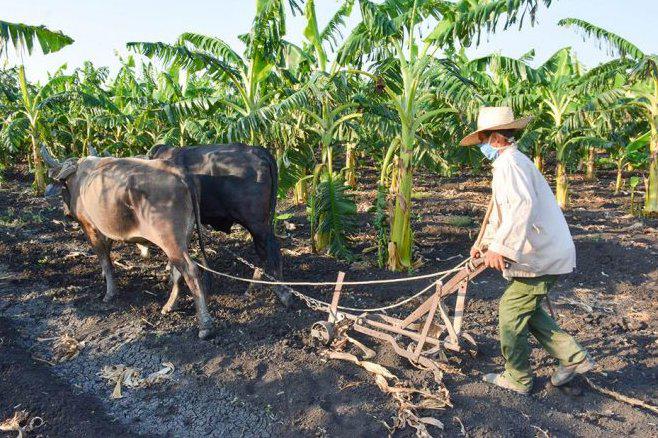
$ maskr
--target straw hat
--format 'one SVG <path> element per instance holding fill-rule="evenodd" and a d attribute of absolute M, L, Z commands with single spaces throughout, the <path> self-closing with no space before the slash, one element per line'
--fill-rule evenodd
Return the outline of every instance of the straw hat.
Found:
<path fill-rule="evenodd" d="M 510 107 L 504 106 L 502 107 L 481 107 L 479 111 L 477 122 L 477 130 L 463 138 L 459 144 L 463 146 L 469 146 L 479 144 L 480 142 L 478 134 L 483 131 L 502 130 L 523 130 L 533 118 L 530 116 L 515 120 L 513 112 Z"/>

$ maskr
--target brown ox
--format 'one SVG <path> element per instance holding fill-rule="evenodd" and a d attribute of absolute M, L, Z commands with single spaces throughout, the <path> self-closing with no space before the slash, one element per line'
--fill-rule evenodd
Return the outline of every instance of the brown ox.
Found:
<path fill-rule="evenodd" d="M 200 338 L 207 338 L 212 332 L 212 319 L 207 309 L 204 287 L 199 270 L 189 254 L 188 247 L 195 225 L 202 243 L 196 187 L 193 181 L 162 161 L 130 158 L 89 157 L 78 160 L 69 159 L 62 163 L 52 157 L 43 145 L 40 152 L 49 168 L 49 174 L 56 182 L 46 190 L 46 196 L 51 196 L 61 191 L 66 214 L 80 223 L 99 259 L 106 281 L 107 288 L 104 301 L 110 300 L 117 294 L 110 252 L 112 240 L 144 244 L 149 242 L 161 248 L 168 257 L 172 272 L 173 286 L 169 300 L 163 309 L 163 314 L 171 310 L 177 298 L 181 274 L 193 295 L 197 311 Z"/>

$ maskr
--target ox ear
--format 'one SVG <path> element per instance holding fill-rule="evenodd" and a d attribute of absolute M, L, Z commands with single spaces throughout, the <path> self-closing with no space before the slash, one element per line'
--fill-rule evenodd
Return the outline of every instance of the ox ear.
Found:
<path fill-rule="evenodd" d="M 99 157 L 98 151 L 96 150 L 94 146 L 90 145 L 88 145 L 88 151 L 90 156 Z"/>
<path fill-rule="evenodd" d="M 44 194 L 44 198 L 49 198 L 57 196 L 62 193 L 62 185 L 60 184 L 49 184 L 46 188 Z"/>

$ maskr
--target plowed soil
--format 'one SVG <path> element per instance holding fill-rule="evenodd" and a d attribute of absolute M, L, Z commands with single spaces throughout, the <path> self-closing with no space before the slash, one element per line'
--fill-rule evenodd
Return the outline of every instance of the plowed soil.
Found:
<path fill-rule="evenodd" d="M 62 216 L 60 199 L 35 198 L 25 175 L 9 173 L 0 190 L 0 421 L 23 409 L 44 419 L 45 425 L 32 433 L 47 436 L 384 436 L 396 413 L 396 404 L 379 390 L 368 373 L 351 363 L 325 360 L 308 338 L 311 324 L 327 317 L 296 302 L 286 310 L 271 291 L 263 287 L 245 295 L 246 284 L 215 278 L 208 302 L 217 324 L 217 334 L 211 341 L 198 341 L 193 302 L 185 293 L 179 310 L 169 315 L 159 314 L 169 289 L 165 258 L 155 247 L 150 258 L 142 259 L 133 245 L 116 244 L 113 253 L 120 292 L 114 303 L 102 303 L 105 287 L 99 264 L 79 227 Z M 597 182 L 572 181 L 572 208 L 566 214 L 578 251 L 577 272 L 562 279 L 551 296 L 560 324 L 591 352 L 597 364 L 590 377 L 600 386 L 658 405 L 658 320 L 658 222 L 628 215 L 628 194 L 612 195 L 609 178 L 604 176 Z M 464 327 L 478 342 L 478 354 L 448 354 L 449 363 L 462 371 L 443 377 L 454 408 L 429 413 L 444 422 L 445 430 L 429 427 L 432 435 L 460 436 L 462 423 L 468 436 L 656 436 L 658 417 L 595 392 L 580 378 L 559 390 L 548 383 L 556 362 L 536 347 L 531 358 L 537 379 L 531 396 L 521 396 L 482 384 L 481 375 L 501 369 L 496 323 L 497 301 L 506 283 L 498 273 L 486 272 L 470 285 Z M 443 179 L 428 176 L 417 181 L 413 217 L 418 256 L 425 262 L 413 274 L 424 274 L 451 267 L 467 256 L 486 206 L 489 192 L 487 178 Z M 358 260 L 350 263 L 311 253 L 304 207 L 281 204 L 278 211 L 294 213 L 287 226 L 280 229 L 286 280 L 333 281 L 339 269 L 347 272 L 347 280 L 400 277 L 377 267 L 374 252 L 362 251 L 372 246 L 375 233 L 368 210 L 375 198 L 368 177 L 357 191 L 360 227 L 353 241 Z M 212 268 L 248 278 L 253 273 L 222 250 L 227 248 L 257 263 L 248 235 L 237 226 L 231 236 L 206 231 Z M 98 375 L 104 365 L 126 364 L 146 374 L 159 370 L 166 361 L 176 366 L 171 379 L 146 388 L 124 388 L 122 399 L 110 399 L 113 386 Z M 343 304 L 359 307 L 383 306 L 414 293 L 429 283 L 425 281 L 381 286 L 345 288 Z M 418 370 L 373 339 L 359 338 L 379 353 L 374 360 L 417 386 L 434 384 L 428 372 Z M 85 344 L 77 358 L 57 363 L 52 349 L 56 338 L 68 334 Z M 332 288 L 298 288 L 305 293 L 329 301 Z M 414 430 L 406 427 L 395 436 L 413 436 Z M 417 301 L 399 311 L 408 313 Z"/>

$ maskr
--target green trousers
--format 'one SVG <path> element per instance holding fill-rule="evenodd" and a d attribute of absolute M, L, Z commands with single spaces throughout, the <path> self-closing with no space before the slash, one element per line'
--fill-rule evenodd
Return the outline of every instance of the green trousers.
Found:
<path fill-rule="evenodd" d="M 543 300 L 558 278 L 552 275 L 531 278 L 514 277 L 508 285 L 499 303 L 499 333 L 502 354 L 506 362 L 504 376 L 508 381 L 521 387 L 529 389 L 532 385 L 532 374 L 530 366 L 530 354 L 531 350 L 528 341 L 528 334 L 531 333 L 548 353 L 566 366 L 582 361 L 585 357 L 586 352 L 571 336 L 564 332 L 540 305 Z"/>

